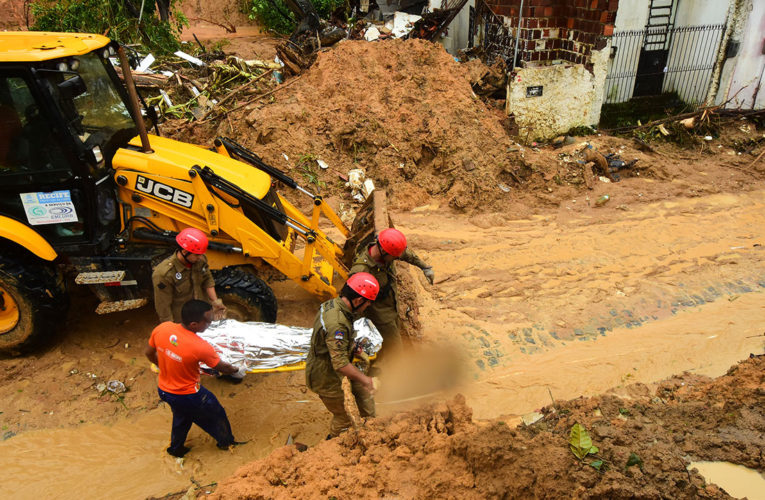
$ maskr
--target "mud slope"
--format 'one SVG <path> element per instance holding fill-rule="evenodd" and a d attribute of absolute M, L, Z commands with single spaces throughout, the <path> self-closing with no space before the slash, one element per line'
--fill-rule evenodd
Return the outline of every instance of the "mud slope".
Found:
<path fill-rule="evenodd" d="M 730 369 L 727 375 L 714 380 L 692 375 L 675 377 L 660 384 L 654 395 L 643 385 L 630 386 L 622 397 L 614 394 L 557 403 L 542 410 L 544 417 L 532 426 L 512 429 L 500 421 L 473 423 L 472 413 L 460 396 L 449 402 L 374 421 L 359 432 L 351 432 L 301 453 L 289 445 L 274 451 L 268 458 L 240 468 L 234 476 L 222 482 L 212 498 L 381 498 L 385 497 L 486 499 L 499 498 L 565 498 L 731 498 L 715 486 L 704 486 L 704 479 L 694 471 L 686 471 L 688 458 L 732 461 L 763 471 L 765 464 L 760 451 L 764 448 L 765 358 L 752 358 Z M 599 454 L 580 462 L 568 448 L 569 431 L 576 422 L 590 429 Z M 602 459 L 605 470 L 598 471 L 588 463 Z M 633 453 L 641 460 L 639 465 L 625 466 Z"/>

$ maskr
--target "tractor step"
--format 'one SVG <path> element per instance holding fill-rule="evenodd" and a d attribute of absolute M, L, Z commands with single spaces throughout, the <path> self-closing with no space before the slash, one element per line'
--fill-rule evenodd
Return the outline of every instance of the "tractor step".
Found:
<path fill-rule="evenodd" d="M 99 304 L 95 312 L 100 315 L 140 308 L 148 303 L 148 299 L 144 298 L 140 298 L 138 299 L 134 299 L 111 301 L 104 301 Z"/>
<path fill-rule="evenodd" d="M 121 282 L 125 276 L 126 272 L 124 271 L 96 271 L 92 272 L 80 272 L 75 279 L 75 283 L 79 285 L 88 285 Z"/>

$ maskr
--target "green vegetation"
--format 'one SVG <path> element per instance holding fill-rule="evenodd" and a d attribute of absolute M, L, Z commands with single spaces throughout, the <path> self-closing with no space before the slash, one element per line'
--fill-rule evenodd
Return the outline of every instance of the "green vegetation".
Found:
<path fill-rule="evenodd" d="M 288 34 L 292 32 L 297 24 L 294 14 L 289 9 L 283 0 L 250 0 L 249 18 L 259 22 L 269 29 L 284 34 Z M 311 0 L 315 9 L 322 19 L 327 19 L 333 11 L 339 7 L 347 4 L 346 0 Z"/>
<path fill-rule="evenodd" d="M 669 93 L 658 96 L 635 98 L 623 103 L 607 104 L 602 105 L 599 127 L 606 130 L 640 125 L 669 116 L 691 111 L 696 108 L 682 101 L 676 93 Z"/>
<path fill-rule="evenodd" d="M 143 2 L 143 11 L 139 18 L 128 10 L 126 2 L 116 2 L 108 0 L 38 0 L 31 4 L 31 11 L 35 21 L 31 29 L 42 31 L 75 32 L 104 34 L 110 38 L 123 44 L 142 44 L 149 50 L 157 54 L 168 54 L 180 49 L 178 37 L 183 26 L 187 25 L 187 19 L 179 11 L 173 11 L 173 7 L 182 0 L 170 0 L 170 8 L 173 14 L 170 22 L 163 22 L 157 15 L 154 1 Z M 141 3 L 137 2 L 136 9 L 140 9 Z"/>

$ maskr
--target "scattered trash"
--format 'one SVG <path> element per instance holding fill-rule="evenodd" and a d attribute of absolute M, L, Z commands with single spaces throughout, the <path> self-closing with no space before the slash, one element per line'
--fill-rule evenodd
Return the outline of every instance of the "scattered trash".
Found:
<path fill-rule="evenodd" d="M 173 54 L 181 58 L 186 60 L 191 63 L 201 67 L 201 66 L 205 66 L 205 62 L 201 60 L 182 51 L 177 51 Z"/>
<path fill-rule="evenodd" d="M 173 107 L 173 104 L 165 90 L 161 89 L 160 88 L 160 93 L 162 97 L 163 100 L 167 106 L 168 107 Z"/>
<path fill-rule="evenodd" d="M 139 64 L 135 69 L 136 72 L 142 73 L 147 71 L 150 66 L 155 62 L 155 58 L 152 54 L 148 54 Z"/>
<path fill-rule="evenodd" d="M 394 37 L 399 38 L 406 36 L 412 31 L 416 22 L 422 18 L 422 16 L 411 14 L 405 12 L 395 11 L 392 25 L 390 29 Z"/>
<path fill-rule="evenodd" d="M 367 29 L 364 35 L 364 39 L 367 41 L 374 41 L 380 38 L 380 32 L 375 26 L 371 26 L 371 27 Z"/>
<path fill-rule="evenodd" d="M 121 381 L 117 380 L 110 380 L 106 385 L 106 389 L 111 392 L 117 394 L 123 393 L 127 391 L 126 387 Z"/>
<path fill-rule="evenodd" d="M 564 135 L 556 137 L 557 138 L 553 139 L 552 144 L 554 148 L 559 148 L 565 145 L 574 144 L 575 140 L 572 136 Z"/>
<path fill-rule="evenodd" d="M 604 205 L 610 200 L 610 196 L 606 194 L 601 196 L 596 200 L 595 205 L 599 207 Z"/>
<path fill-rule="evenodd" d="M 610 183 L 611 181 L 610 179 L 604 176 L 599 176 L 598 179 L 602 182 L 606 183 Z"/>
<path fill-rule="evenodd" d="M 511 188 L 508 186 L 502 183 L 498 183 L 498 187 L 504 192 L 506 193 L 511 191 Z"/>
<path fill-rule="evenodd" d="M 277 84 L 280 84 L 284 82 L 283 72 L 279 70 L 275 70 L 273 73 L 273 77 Z M 282 62 L 278 56 L 275 56 L 274 61 L 278 66 L 279 64 L 279 68 L 283 68 L 284 67 L 284 63 Z"/>
<path fill-rule="evenodd" d="M 536 412 L 531 412 L 521 417 L 522 421 L 524 425 L 529 426 L 545 417 L 542 413 Z"/>
<path fill-rule="evenodd" d="M 104 392 L 107 388 L 106 384 L 102 382 L 103 383 L 98 383 L 95 388 L 100 393 Z"/>
<path fill-rule="evenodd" d="M 363 184 L 361 192 L 365 199 L 369 197 L 369 195 L 373 192 L 375 188 L 374 183 L 371 179 L 365 179 L 364 183 Z"/>
<path fill-rule="evenodd" d="M 348 181 L 345 185 L 351 188 L 352 196 L 354 200 L 359 202 L 363 202 L 365 198 L 362 192 L 363 187 L 364 189 L 365 174 L 364 170 L 360 169 L 353 169 L 348 172 Z"/>
<path fill-rule="evenodd" d="M 672 134 L 665 128 L 663 124 L 659 124 L 657 128 L 663 136 L 668 136 Z"/>
<path fill-rule="evenodd" d="M 705 136 L 704 139 L 706 141 L 712 141 L 713 139 L 713 137 L 711 136 Z"/>
<path fill-rule="evenodd" d="M 681 120 L 678 122 L 683 125 L 686 129 L 690 129 L 694 128 L 696 121 L 696 116 Z"/>
<path fill-rule="evenodd" d="M 328 165 L 325 161 L 318 159 L 316 161 L 320 168 L 325 170 L 328 169 L 329 166 Z"/>

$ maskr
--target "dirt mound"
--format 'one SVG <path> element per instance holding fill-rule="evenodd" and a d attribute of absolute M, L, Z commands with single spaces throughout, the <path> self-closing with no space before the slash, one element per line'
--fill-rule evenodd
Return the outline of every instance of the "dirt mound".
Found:
<path fill-rule="evenodd" d="M 463 398 L 383 419 L 371 420 L 365 428 L 319 445 L 301 454 L 292 445 L 276 449 L 269 457 L 240 468 L 235 475 L 220 484 L 213 498 L 370 498 L 504 498 L 508 496 L 516 498 L 731 498 L 715 485 L 707 485 L 695 470 L 686 471 L 690 459 L 730 461 L 763 471 L 765 467 L 761 452 L 765 445 L 765 392 L 765 357 L 745 360 L 717 380 L 686 374 L 661 383 L 653 396 L 645 385 L 634 385 L 621 392 L 563 402 L 542 409 L 543 418 L 531 426 L 514 429 L 500 421 L 474 422 Z M 576 422 L 587 428 L 599 453 L 580 462 L 569 450 L 569 432 Z M 600 472 L 589 464 L 602 459 Z"/>
<path fill-rule="evenodd" d="M 505 170 L 513 168 L 507 156 L 507 148 L 512 144 L 500 123 L 502 111 L 487 107 L 471 90 L 467 68 L 456 62 L 441 46 L 421 40 L 391 40 L 378 43 L 348 41 L 321 53 L 312 67 L 288 88 L 280 92 L 275 102 L 252 111 L 245 119 L 253 128 L 243 128 L 241 137 L 269 161 L 280 167 L 284 165 L 283 152 L 295 161 L 302 157 L 317 157 L 327 162 L 335 174 L 345 174 L 351 168 L 363 168 L 379 187 L 386 188 L 397 203 L 412 206 L 427 203 L 431 196 L 445 196 L 454 208 L 475 207 L 496 196 L 496 181 L 487 182 L 487 178 L 502 180 Z"/>

